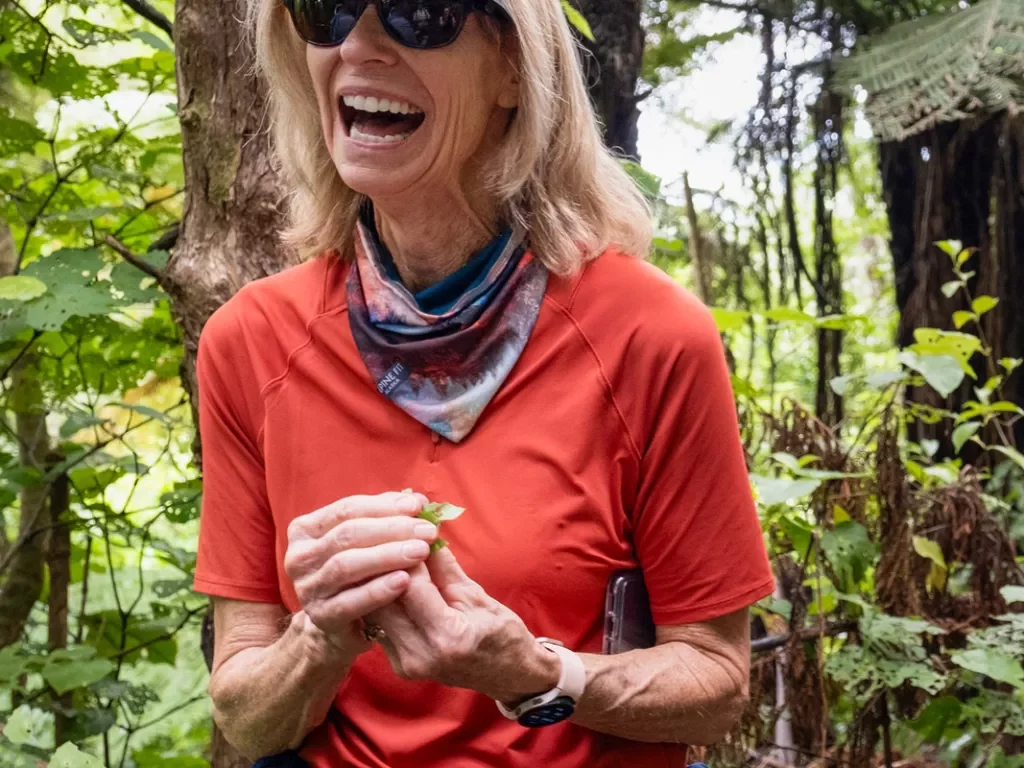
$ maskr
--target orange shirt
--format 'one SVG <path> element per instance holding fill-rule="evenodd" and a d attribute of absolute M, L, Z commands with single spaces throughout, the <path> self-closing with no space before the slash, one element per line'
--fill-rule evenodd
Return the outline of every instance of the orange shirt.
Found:
<path fill-rule="evenodd" d="M 293 613 L 301 608 L 283 566 L 288 522 L 346 496 L 409 488 L 468 509 L 442 533 L 467 573 L 495 598 L 517 613 L 535 635 L 557 638 L 576 651 L 601 652 L 606 584 L 615 571 L 642 566 L 657 624 L 674 625 L 703 621 L 740 609 L 771 593 L 773 583 L 741 449 L 729 376 L 718 332 L 706 308 L 652 265 L 609 251 L 571 279 L 551 278 L 535 329 L 515 368 L 465 441 L 455 445 L 433 434 L 378 393 L 354 345 L 347 315 L 344 281 L 347 265 L 328 255 L 248 285 L 211 317 L 201 337 L 198 364 L 205 481 L 195 590 L 238 600 L 281 603 Z M 563 768 L 615 766 L 650 768 L 686 765 L 682 746 L 637 744 L 597 733 L 568 722 L 531 731 L 503 718 L 490 700 L 475 692 L 397 679 L 379 647 L 359 658 L 336 696 L 336 713 L 309 735 L 300 754 L 315 768 Z"/>

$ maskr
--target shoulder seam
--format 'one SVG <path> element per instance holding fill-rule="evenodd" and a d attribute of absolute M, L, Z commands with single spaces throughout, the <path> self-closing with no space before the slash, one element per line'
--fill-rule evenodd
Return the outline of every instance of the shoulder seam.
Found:
<path fill-rule="evenodd" d="M 263 418 L 256 437 L 257 446 L 262 444 L 265 428 L 271 389 L 280 385 L 287 377 L 291 370 L 294 359 L 313 342 L 312 328 L 314 324 L 321 319 L 347 312 L 347 304 L 343 304 L 327 312 L 326 305 L 326 296 L 329 283 L 330 263 L 326 261 L 323 273 L 323 281 L 317 314 L 308 320 L 304 327 L 306 338 L 289 352 L 283 370 L 277 375 L 266 381 L 260 389 L 259 394 L 263 407 Z"/>
<path fill-rule="evenodd" d="M 553 298 L 545 297 L 545 300 L 553 304 L 565 317 L 572 326 L 577 334 L 585 344 L 594 360 L 613 407 L 627 437 L 629 445 L 638 461 L 642 461 L 643 456 L 615 396 L 614 390 L 609 380 L 600 356 L 594 346 L 569 309 L 565 307 Z M 575 297 L 575 290 L 572 296 Z"/>

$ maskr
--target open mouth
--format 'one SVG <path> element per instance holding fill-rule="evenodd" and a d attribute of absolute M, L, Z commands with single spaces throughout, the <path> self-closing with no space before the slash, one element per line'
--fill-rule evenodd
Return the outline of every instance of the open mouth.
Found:
<path fill-rule="evenodd" d="M 341 100 L 341 113 L 347 133 L 351 138 L 365 143 L 396 144 L 408 139 L 424 122 L 426 114 L 418 107 L 409 103 L 368 96 L 343 96 Z"/>

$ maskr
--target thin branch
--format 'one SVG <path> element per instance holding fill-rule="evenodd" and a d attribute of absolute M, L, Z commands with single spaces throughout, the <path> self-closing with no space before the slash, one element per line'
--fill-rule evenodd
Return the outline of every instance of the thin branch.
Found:
<path fill-rule="evenodd" d="M 174 34 L 173 25 L 169 18 L 145 0 L 123 0 L 126 5 L 140 15 L 151 22 L 165 32 L 172 41 L 174 40 Z"/>
<path fill-rule="evenodd" d="M 131 250 L 112 235 L 107 234 L 103 242 L 119 254 L 122 258 L 148 275 L 155 278 L 162 286 L 164 277 L 162 271 L 147 262 L 136 255 Z"/>

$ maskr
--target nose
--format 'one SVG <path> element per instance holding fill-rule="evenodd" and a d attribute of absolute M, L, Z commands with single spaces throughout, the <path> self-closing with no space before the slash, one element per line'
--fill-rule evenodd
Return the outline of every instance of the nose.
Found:
<path fill-rule="evenodd" d="M 339 54 L 344 61 L 351 64 L 365 64 L 369 63 L 392 64 L 398 60 L 394 42 L 387 33 L 380 18 L 376 3 L 367 2 L 355 25 L 339 47 Z"/>

